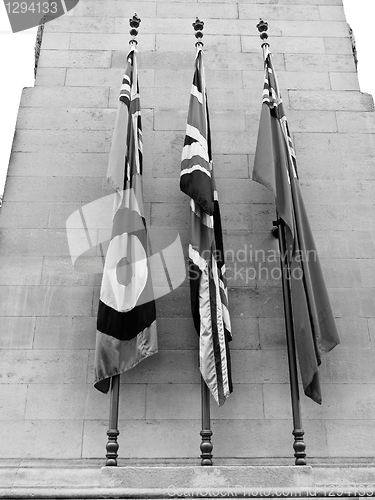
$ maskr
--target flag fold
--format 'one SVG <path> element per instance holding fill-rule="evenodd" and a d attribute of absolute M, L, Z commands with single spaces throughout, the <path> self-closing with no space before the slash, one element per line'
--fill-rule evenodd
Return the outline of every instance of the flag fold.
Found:
<path fill-rule="evenodd" d="M 281 98 L 269 48 L 267 44 L 263 47 L 265 72 L 263 98 L 253 173 L 253 179 L 272 190 L 275 196 L 276 207 L 279 218 L 285 222 L 286 254 L 280 258 L 285 258 L 289 269 L 288 286 L 290 286 L 295 339 L 296 343 L 301 376 L 305 394 L 316 402 L 321 403 L 321 392 L 318 369 L 321 362 L 321 353 L 330 351 L 340 342 L 329 298 L 299 184 L 295 152 Z"/>
<path fill-rule="evenodd" d="M 201 374 L 216 402 L 221 406 L 233 390 L 232 384 L 230 354 L 228 343 L 231 339 L 231 328 L 228 307 L 228 296 L 225 275 L 225 266 L 220 212 L 212 165 L 210 128 L 203 62 L 203 50 L 198 46 L 195 62 L 195 68 L 189 106 L 186 133 L 182 155 L 180 182 L 180 189 L 190 197 L 190 233 L 189 256 L 189 273 L 192 315 L 196 330 L 199 335 L 199 353 Z"/>
<path fill-rule="evenodd" d="M 110 378 L 130 369 L 147 357 L 157 352 L 156 311 L 151 277 L 147 255 L 147 235 L 142 198 L 142 128 L 136 56 L 136 50 L 132 46 L 127 57 L 127 64 L 121 88 L 108 165 L 107 179 L 116 192 L 113 212 L 112 233 L 105 259 L 100 295 L 98 313 L 94 371 L 95 387 L 102 392 L 109 392 Z"/>

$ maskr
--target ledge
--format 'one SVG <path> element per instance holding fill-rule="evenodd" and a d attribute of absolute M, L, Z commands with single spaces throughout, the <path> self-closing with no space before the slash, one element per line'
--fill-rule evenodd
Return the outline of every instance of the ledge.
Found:
<path fill-rule="evenodd" d="M 111 498 L 156 499 L 189 498 L 280 498 L 371 497 L 375 496 L 375 464 L 350 464 L 344 465 L 332 464 L 322 465 L 317 464 L 300 467 L 284 465 L 223 465 L 208 467 L 202 467 L 194 465 L 158 465 L 115 467 L 100 467 L 99 461 L 27 462 L 0 463 L 0 499 L 102 499 Z"/>

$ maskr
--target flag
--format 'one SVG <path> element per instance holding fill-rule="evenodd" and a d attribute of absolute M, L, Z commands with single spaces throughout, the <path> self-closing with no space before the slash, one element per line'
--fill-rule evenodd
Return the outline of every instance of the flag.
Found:
<path fill-rule="evenodd" d="M 156 312 L 150 271 L 147 258 L 147 234 L 142 199 L 142 133 L 140 104 L 136 57 L 136 50 L 132 46 L 127 57 L 127 64 L 121 88 L 109 159 L 107 179 L 115 191 L 115 200 L 113 214 L 112 234 L 105 259 L 98 310 L 95 361 L 95 387 L 102 392 L 108 392 L 111 377 L 126 371 L 137 365 L 140 361 L 157 352 Z"/>
<path fill-rule="evenodd" d="M 195 69 L 190 99 L 185 140 L 182 155 L 180 183 L 181 190 L 191 198 L 190 205 L 189 275 L 192 313 L 194 324 L 199 336 L 199 347 L 200 369 L 203 378 L 217 403 L 221 406 L 233 390 L 231 374 L 230 352 L 228 344 L 232 337 L 228 307 L 228 296 L 225 275 L 225 267 L 220 212 L 212 165 L 210 128 L 208 112 L 202 49 L 198 45 L 195 63 Z"/>
<path fill-rule="evenodd" d="M 275 195 L 276 207 L 279 218 L 284 221 L 287 250 L 285 256 L 288 261 L 294 330 L 301 376 L 305 394 L 321 405 L 321 393 L 318 370 L 321 360 L 321 353 L 329 351 L 340 343 L 334 317 L 305 207 L 303 201 L 298 178 L 296 158 L 293 144 L 283 106 L 268 44 L 264 44 L 264 57 L 265 75 L 262 106 L 252 179 L 271 189 Z"/>

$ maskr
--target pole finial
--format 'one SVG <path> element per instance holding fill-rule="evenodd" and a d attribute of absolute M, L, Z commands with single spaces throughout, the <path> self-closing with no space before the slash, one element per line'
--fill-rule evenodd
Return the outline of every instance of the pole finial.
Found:
<path fill-rule="evenodd" d="M 258 30 L 260 34 L 260 37 L 263 43 L 262 42 L 262 46 L 265 44 L 269 45 L 267 41 L 268 37 L 267 31 L 268 29 L 268 23 L 266 22 L 261 18 L 258 24 L 257 25 Z"/>
<path fill-rule="evenodd" d="M 138 29 L 141 22 L 141 19 L 137 16 L 136 12 L 133 17 L 130 19 L 129 20 L 129 24 L 131 28 L 130 30 L 130 34 L 132 37 L 130 41 L 129 40 L 129 44 L 132 44 L 137 45 L 138 42 L 137 41 L 135 37 L 138 35 Z"/>
<path fill-rule="evenodd" d="M 196 19 L 194 23 L 192 25 L 194 28 L 195 32 L 195 36 L 197 40 L 196 44 L 195 45 L 196 47 L 200 46 L 203 47 L 203 41 L 202 43 L 203 33 L 202 33 L 204 26 L 204 22 L 198 19 L 200 18 L 196 17 Z"/>

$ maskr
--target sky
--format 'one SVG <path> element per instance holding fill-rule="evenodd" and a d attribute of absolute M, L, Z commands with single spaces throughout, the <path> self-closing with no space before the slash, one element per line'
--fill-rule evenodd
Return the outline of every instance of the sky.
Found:
<path fill-rule="evenodd" d="M 0 1 L 0 65 L 1 69 L 0 88 L 0 196 L 3 191 L 15 127 L 18 108 L 23 87 L 30 87 L 34 85 L 34 49 L 37 27 L 25 31 L 13 34 L 10 27 L 4 3 Z M 375 16 L 375 0 L 343 0 L 347 20 L 354 31 L 356 42 L 359 62 L 358 71 L 361 91 L 369 93 L 375 96 L 375 60 L 374 47 L 375 41 L 373 23 Z M 312 5 L 315 0 L 311 0 Z"/>

